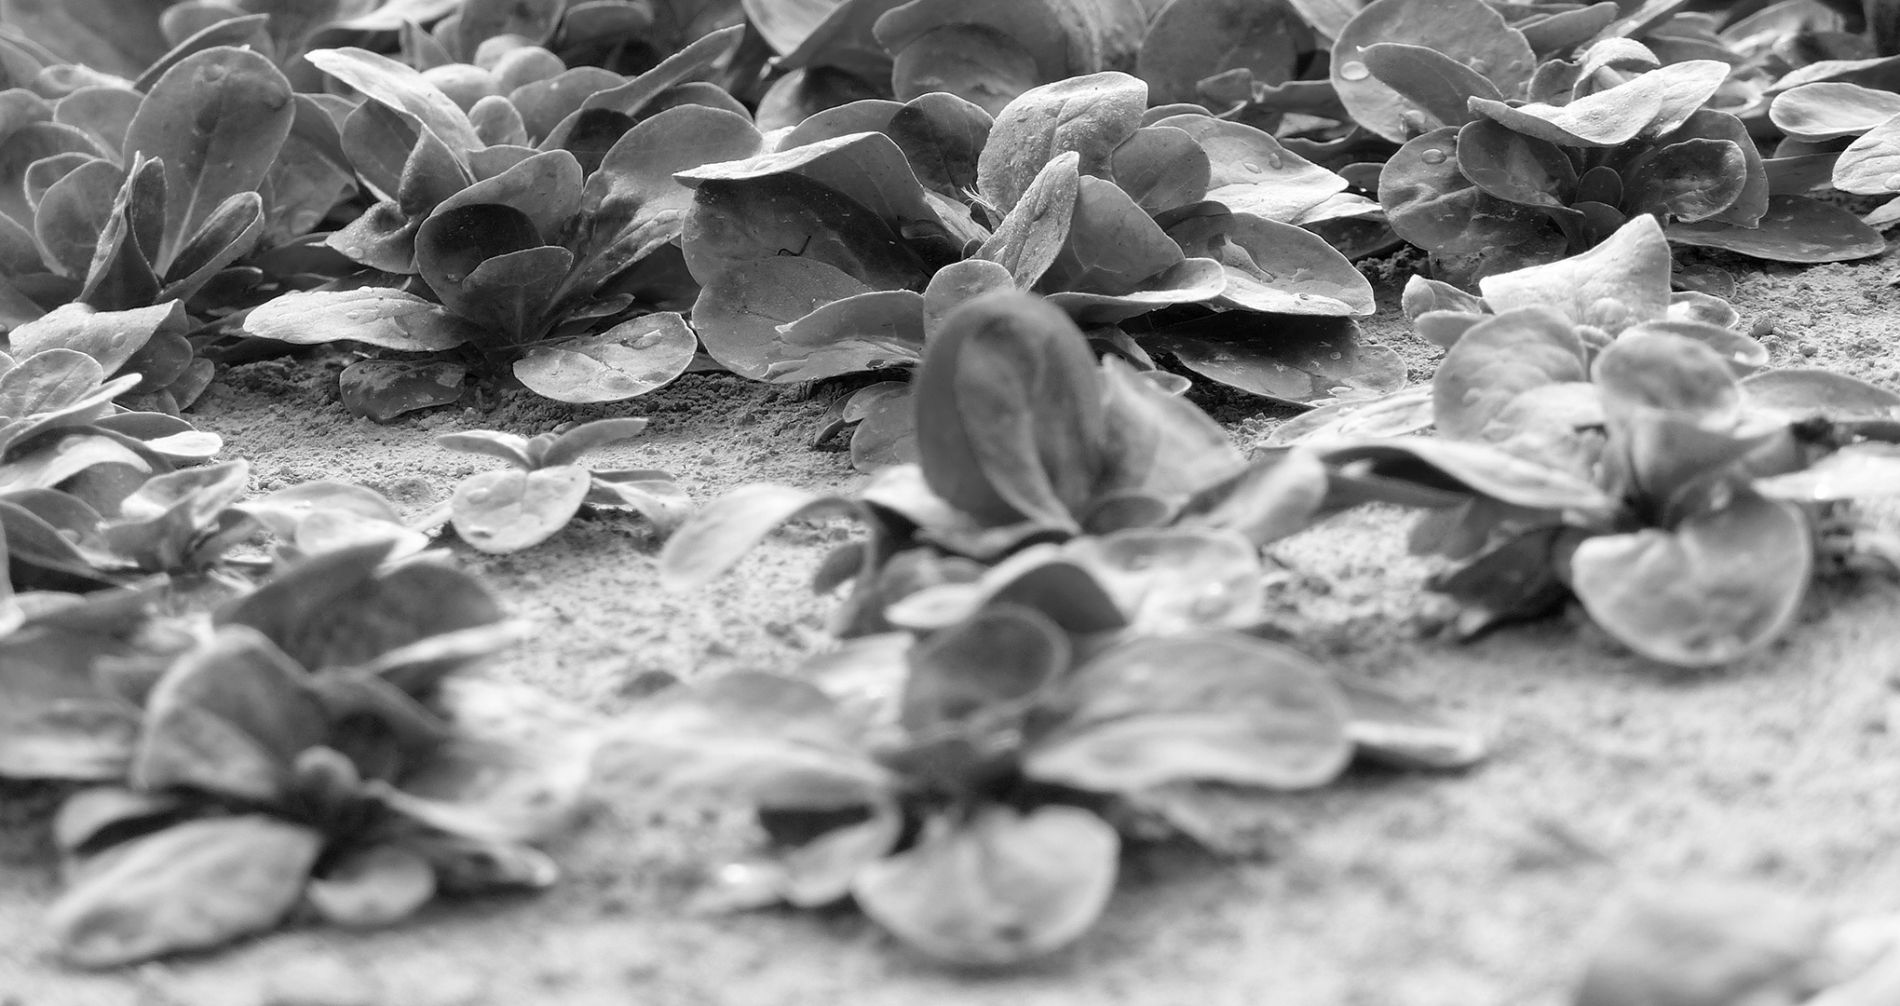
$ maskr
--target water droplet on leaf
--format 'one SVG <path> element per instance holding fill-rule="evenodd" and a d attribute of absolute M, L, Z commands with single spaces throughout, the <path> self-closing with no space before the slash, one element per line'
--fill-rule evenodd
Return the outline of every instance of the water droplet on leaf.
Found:
<path fill-rule="evenodd" d="M 1900 174 L 1896 174 L 1888 177 L 1885 181 L 1886 187 L 1891 190 L 1900 191 Z"/>
<path fill-rule="evenodd" d="M 1258 173 L 1262 170 L 1256 162 L 1246 161 L 1248 162 L 1243 162 L 1242 167 L 1249 172 Z"/>
<path fill-rule="evenodd" d="M 1426 163 L 1435 165 L 1444 163 L 1447 159 L 1447 153 L 1443 150 L 1434 148 L 1423 151 L 1420 156 L 1422 160 Z"/>
<path fill-rule="evenodd" d="M 1340 76 L 1344 79 L 1351 81 L 1365 80 L 1370 74 L 1368 67 L 1363 62 L 1355 61 L 1349 61 L 1341 65 L 1339 69 Z"/>
<path fill-rule="evenodd" d="M 1281 169 L 1284 164 L 1284 158 L 1279 152 L 1270 152 L 1267 156 L 1267 163 L 1269 168 L 1275 170 Z"/>

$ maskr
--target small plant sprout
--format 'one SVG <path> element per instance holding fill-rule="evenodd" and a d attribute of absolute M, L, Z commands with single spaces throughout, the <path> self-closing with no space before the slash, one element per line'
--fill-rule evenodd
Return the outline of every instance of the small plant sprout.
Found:
<path fill-rule="evenodd" d="M 682 521 L 688 503 L 684 493 L 668 473 L 646 469 L 592 470 L 575 463 L 586 452 L 639 435 L 649 422 L 644 418 L 615 418 L 588 422 L 559 433 L 548 433 L 529 438 L 503 432 L 482 430 L 441 435 L 437 442 L 448 449 L 503 458 L 515 467 L 475 475 L 459 483 L 450 502 L 450 521 L 459 535 L 478 550 L 506 554 L 535 546 L 555 534 L 586 504 L 632 507 L 664 533 Z"/>

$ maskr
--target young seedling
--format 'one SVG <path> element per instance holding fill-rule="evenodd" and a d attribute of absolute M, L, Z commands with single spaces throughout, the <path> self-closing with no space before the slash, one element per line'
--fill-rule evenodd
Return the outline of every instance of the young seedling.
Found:
<path fill-rule="evenodd" d="M 595 420 L 560 433 L 541 434 L 532 438 L 496 431 L 473 431 L 441 435 L 436 442 L 450 449 L 502 458 L 516 467 L 474 475 L 458 484 L 451 500 L 451 522 L 459 535 L 480 551 L 499 554 L 530 548 L 557 533 L 586 504 L 631 506 L 663 533 L 680 523 L 688 503 L 684 492 L 666 472 L 645 469 L 593 470 L 575 463 L 583 453 L 637 436 L 649 423 L 644 417 Z"/>

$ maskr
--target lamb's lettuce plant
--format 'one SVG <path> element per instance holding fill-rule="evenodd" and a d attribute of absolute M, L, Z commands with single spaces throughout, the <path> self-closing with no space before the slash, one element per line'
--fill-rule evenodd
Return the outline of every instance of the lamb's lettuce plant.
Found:
<path fill-rule="evenodd" d="M 1041 293 L 1107 342 L 1134 348 L 1132 321 L 1164 309 L 1192 305 L 1257 321 L 1255 329 L 1316 318 L 1340 319 L 1334 341 L 1350 348 L 1356 331 L 1348 319 L 1372 311 L 1369 284 L 1343 256 L 1304 227 L 1366 210 L 1371 202 L 1345 193 L 1345 179 L 1298 156 L 1261 130 L 1174 105 L 1149 111 L 1147 85 L 1124 73 L 1104 72 L 1029 89 L 1005 105 L 996 118 L 962 99 L 931 93 L 906 103 L 858 102 L 812 117 L 755 158 L 681 172 L 696 193 L 682 240 L 687 264 L 701 285 L 692 321 L 711 356 L 744 377 L 787 382 L 913 365 L 940 318 L 966 298 L 1002 286 Z M 1250 338 L 1212 343 L 1178 333 L 1158 344 L 1204 375 L 1255 390 L 1274 386 L 1269 373 L 1314 370 L 1298 339 Z M 1371 348 L 1351 356 L 1360 375 L 1384 391 L 1397 356 Z M 1282 386 L 1280 393 L 1298 400 L 1318 395 Z"/>
<path fill-rule="evenodd" d="M 505 367 L 537 393 L 572 402 L 613 401 L 644 393 L 671 381 L 691 363 L 696 345 L 692 332 L 674 312 L 639 313 L 638 305 L 674 297 L 680 271 L 674 246 L 691 193 L 671 177 L 679 170 L 755 152 L 761 137 L 740 109 L 686 95 L 670 108 L 670 89 L 705 71 L 732 43 L 735 30 L 714 33 L 648 72 L 606 90 L 558 90 L 561 105 L 539 109 L 537 117 L 552 120 L 547 137 L 532 140 L 512 99 L 536 84 L 480 99 L 466 112 L 422 74 L 403 63 L 359 49 L 317 50 L 307 57 L 317 66 L 365 95 L 342 122 L 343 147 L 364 186 L 380 200 L 328 240 L 331 247 L 374 272 L 281 296 L 248 313 L 245 333 L 300 345 L 350 340 L 397 351 L 435 353 L 470 345 L 490 367 Z M 345 386 L 363 385 L 365 408 L 397 393 L 390 372 L 409 366 L 401 361 L 365 360 L 346 372 Z"/>
<path fill-rule="evenodd" d="M 1482 741 L 1434 721 L 1362 682 L 1346 683 L 1292 649 L 1229 629 L 1191 625 L 1157 636 L 1132 628 L 1107 590 L 1082 568 L 1057 562 L 1026 571 L 1005 588 L 912 641 L 901 635 L 867 636 L 788 675 L 742 673 L 658 694 L 634 710 L 614 728 L 634 778 L 653 797 L 734 800 L 755 810 L 768 840 L 754 857 L 720 867 L 707 900 L 727 908 L 779 904 L 816 908 L 849 897 L 880 926 L 932 958 L 963 965 L 1006 965 L 1047 954 L 1079 939 L 1101 914 L 1113 889 L 1122 841 L 1182 836 L 1228 853 L 1235 845 L 1198 810 L 1210 790 L 1261 796 L 1323 785 L 1341 774 L 1356 751 L 1439 768 L 1462 767 L 1482 757 Z"/>
<path fill-rule="evenodd" d="M 787 520 L 835 515 L 857 516 L 872 529 L 870 541 L 844 546 L 826 561 L 817 583 L 823 589 L 853 581 L 853 598 L 840 613 L 841 635 L 881 631 L 890 604 L 935 583 L 977 580 L 983 567 L 1034 544 L 1129 529 L 1187 527 L 1237 535 L 1256 546 L 1298 530 L 1322 511 L 1330 494 L 1326 470 L 1313 456 L 1303 451 L 1276 452 L 1249 465 L 1207 415 L 1112 355 L 1096 363 L 1085 338 L 1060 310 L 1028 294 L 1006 289 L 975 298 L 952 312 L 923 354 L 914 399 L 918 463 L 887 467 L 857 495 L 829 495 L 762 483 L 739 488 L 695 514 L 670 540 L 661 557 L 664 576 L 679 588 L 704 584 L 729 568 L 770 531 Z M 1195 553 L 1218 565 L 1225 551 Z"/>
<path fill-rule="evenodd" d="M 302 188 L 276 169 L 299 120 L 323 115 L 295 100 L 290 83 L 270 60 L 250 50 L 221 44 L 185 54 L 142 87 L 94 85 L 51 100 L 24 90 L 7 92 L 13 111 L 4 127 L 10 155 L 0 174 L 0 280 L 10 292 L 0 296 L 0 320 L 18 328 L 46 312 L 93 311 L 104 314 L 193 303 L 208 290 L 224 308 L 259 281 L 262 271 L 239 263 L 269 241 L 281 244 L 315 224 L 341 196 L 340 185 L 323 182 L 321 157 L 307 167 Z M 126 321 L 125 328 L 144 327 L 153 345 L 137 362 L 151 393 L 163 392 L 173 408 L 189 404 L 211 379 L 211 363 L 194 358 L 178 314 L 161 334 L 145 320 Z"/>
<path fill-rule="evenodd" d="M 1670 225 L 1671 239 L 1783 261 L 1834 261 L 1869 256 L 1884 247 L 1877 235 L 1838 208 L 1774 186 L 1746 125 L 1727 109 L 1709 106 L 1730 80 L 1730 62 L 1681 45 L 1652 48 L 1630 37 L 1629 26 L 1606 32 L 1570 58 L 1550 57 L 1483 3 L 1436 5 L 1403 0 L 1382 0 L 1356 15 L 1334 48 L 1333 81 L 1348 109 L 1363 126 L 1403 145 L 1380 172 L 1378 189 L 1391 226 L 1401 237 L 1427 250 L 1440 277 L 1465 286 L 1488 274 L 1553 260 L 1592 247 L 1633 215 L 1652 214 Z"/>
<path fill-rule="evenodd" d="M 586 504 L 633 507 L 663 533 L 683 520 L 689 504 L 684 492 L 667 472 L 648 469 L 592 470 L 576 462 L 584 453 L 638 436 L 649 423 L 644 417 L 594 420 L 557 433 L 544 433 L 531 438 L 486 429 L 440 435 L 436 441 L 445 448 L 502 458 L 514 467 L 475 475 L 459 483 L 450 501 L 450 520 L 458 535 L 480 551 L 501 554 L 532 547 L 555 535 Z"/>
<path fill-rule="evenodd" d="M 1900 398 L 1844 378 L 1801 381 L 1772 373 L 1743 378 L 1759 364 L 1758 346 L 1711 322 L 1658 320 L 1669 311 L 1667 249 L 1654 222 L 1638 220 L 1588 256 L 1487 278 L 1486 301 L 1499 310 L 1458 333 L 1432 382 L 1433 415 L 1440 439 L 1402 438 L 1339 444 L 1320 452 L 1342 483 L 1358 480 L 1371 496 L 1443 508 L 1418 526 L 1414 547 L 1450 557 L 1460 564 L 1431 584 L 1461 603 L 1460 630 L 1475 633 L 1502 621 L 1543 615 L 1574 596 L 1601 628 L 1644 657 L 1679 666 L 1721 665 L 1764 648 L 1790 626 L 1825 550 L 1853 542 L 1823 540 L 1847 502 L 1894 491 L 1888 430 L 1880 423 Z"/>
<path fill-rule="evenodd" d="M 404 918 L 438 894 L 552 883 L 555 865 L 530 844 L 563 827 L 585 783 L 590 747 L 568 719 L 462 671 L 512 635 L 492 597 L 465 575 L 427 561 L 382 567 L 388 544 L 373 544 L 314 558 L 219 612 L 217 630 L 129 696 L 143 709 L 126 785 L 80 791 L 59 811 L 54 837 L 68 860 L 68 888 L 49 912 L 49 928 L 65 959 L 85 967 L 109 967 L 222 944 L 273 928 L 299 906 L 322 919 L 354 927 L 386 925 Z"/>

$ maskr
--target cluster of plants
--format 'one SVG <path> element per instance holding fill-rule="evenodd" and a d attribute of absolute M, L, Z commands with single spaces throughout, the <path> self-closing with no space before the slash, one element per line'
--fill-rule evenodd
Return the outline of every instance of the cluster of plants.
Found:
<path fill-rule="evenodd" d="M 1330 671 L 1279 641 L 1265 622 L 1260 549 L 1341 504 L 1324 458 L 1301 451 L 1248 463 L 1206 414 L 1112 355 L 1097 363 L 1081 330 L 1045 298 L 996 290 L 952 310 L 926 350 L 915 383 L 919 463 L 887 467 L 857 496 L 824 496 L 771 484 L 748 485 L 705 507 L 670 539 L 661 559 L 666 578 L 684 588 L 718 576 L 779 522 L 827 513 L 853 514 L 870 528 L 869 540 L 843 546 L 822 561 L 817 587 L 852 586 L 835 628 L 845 643 L 785 675 L 750 673 L 675 688 L 633 713 L 624 727 L 653 770 L 644 783 L 660 794 L 697 790 L 751 803 L 771 841 L 727 879 L 726 902 L 821 905 L 847 897 L 908 944 L 950 962 L 1000 964 L 1042 954 L 1078 938 L 1105 907 L 1123 840 L 1184 836 L 1217 851 L 1241 851 L 1203 804 L 1233 791 L 1261 794 L 1323 786 L 1356 756 L 1415 767 L 1460 768 L 1482 756 L 1483 739 L 1439 723 L 1363 678 Z"/>
<path fill-rule="evenodd" d="M 1774 369 L 1726 300 L 1673 287 L 1673 245 L 1802 264 L 1872 257 L 1900 213 L 1900 38 L 1887 6 L 1783 1 L 1729 14 L 1682 2 L 1505 3 L 1482 0 L 818 0 L 0 1 L 0 776 L 71 784 L 51 825 L 65 880 L 48 929 L 73 964 L 109 967 L 217 945 L 294 920 L 382 926 L 442 894 L 551 884 L 556 867 L 537 847 L 571 820 L 599 744 L 619 746 L 649 798 L 730 800 L 756 814 L 756 854 L 716 870 L 709 898 L 727 907 L 853 903 L 906 944 L 952 963 L 1012 964 L 1076 941 L 1104 911 L 1125 843 L 1184 839 L 1225 855 L 1260 851 L 1210 807 L 1331 784 L 1356 763 L 1455 771 L 1484 757 L 1486 743 L 1362 677 L 1312 660 L 1267 617 L 1265 550 L 1340 511 L 1372 503 L 1424 510 L 1411 536 L 1466 636 L 1575 605 L 1620 645 L 1666 666 L 1719 666 L 1760 651 L 1789 629 L 1817 575 L 1900 563 L 1855 504 L 1900 489 L 1900 393 L 1818 370 Z M 833 389 L 862 487 L 843 494 L 753 483 L 698 508 L 663 470 L 587 467 L 584 455 L 642 434 L 649 420 L 621 414 L 530 436 L 479 428 L 440 435 L 442 448 L 502 460 L 417 518 L 365 487 L 317 481 L 253 497 L 248 466 L 183 417 L 227 362 L 321 346 L 336 356 L 342 407 L 378 423 L 514 385 L 563 403 L 622 403 L 701 370 Z M 518 633 L 494 597 L 430 546 L 451 539 L 492 554 L 536 547 L 588 507 L 628 507 L 667 539 L 660 569 L 673 590 L 706 586 L 787 521 L 848 517 L 866 531 L 819 563 L 814 588 L 840 593 L 831 648 L 793 667 L 678 683 L 604 723 L 478 670 Z M 1405 317 L 1444 354 L 1427 386 L 1408 388 L 1400 355 L 1359 335 L 1376 302 L 1360 262 L 1413 246 L 1430 268 L 1403 291 Z M 1247 451 L 1184 394 L 1196 378 L 1308 411 Z M 1592 971 L 1581 1002 L 1622 1002 L 1643 987 L 1630 957 Z"/>

